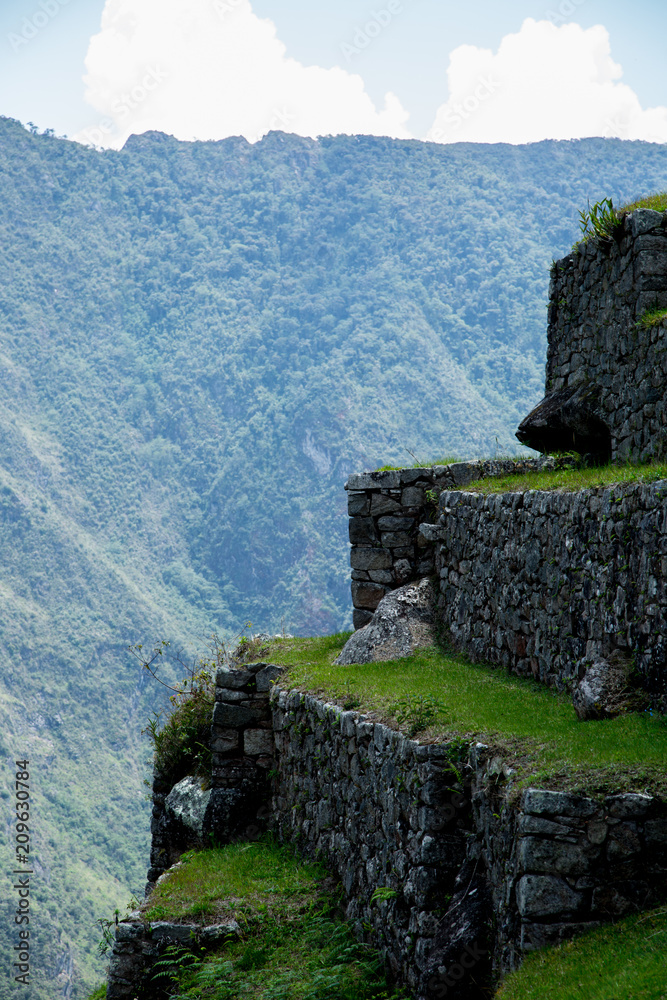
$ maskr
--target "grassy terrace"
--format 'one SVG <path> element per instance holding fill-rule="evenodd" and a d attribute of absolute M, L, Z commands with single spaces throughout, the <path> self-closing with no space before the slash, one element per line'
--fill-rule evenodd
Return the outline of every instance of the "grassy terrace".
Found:
<path fill-rule="evenodd" d="M 647 713 L 626 715 L 612 720 L 580 722 L 568 697 L 539 684 L 484 665 L 472 664 L 462 657 L 434 648 L 406 659 L 375 664 L 336 666 L 332 663 L 348 637 L 348 633 L 320 638 L 275 640 L 261 651 L 261 658 L 290 667 L 281 684 L 314 693 L 347 708 L 354 708 L 427 741 L 454 739 L 478 740 L 494 746 L 518 771 L 518 787 L 528 783 L 597 793 L 627 790 L 646 790 L 667 796 L 667 718 Z"/>
<path fill-rule="evenodd" d="M 613 926 L 607 926 L 591 932 L 560 946 L 528 955 L 519 971 L 509 976 L 496 994 L 498 1000 L 530 1000 L 548 996 L 550 1000 L 667 1000 L 667 907 L 627 918 Z"/>
<path fill-rule="evenodd" d="M 339 913 L 337 887 L 321 865 L 299 860 L 292 852 L 269 841 L 254 843 L 241 843 L 183 855 L 181 863 L 154 891 L 144 907 L 144 918 L 150 921 L 164 919 L 213 923 L 235 919 L 241 927 L 241 938 L 229 940 L 213 954 L 187 959 L 170 968 L 161 966 L 171 984 L 171 1000 L 343 1000 L 403 1000 L 403 994 L 388 988 L 377 955 L 355 941 Z"/>
<path fill-rule="evenodd" d="M 511 474 L 476 481 L 462 488 L 463 492 L 493 493 L 516 492 L 524 492 L 529 490 L 562 491 L 572 492 L 587 489 L 606 487 L 618 484 L 640 482 L 647 483 L 667 479 L 667 463 L 661 463 L 638 465 L 629 463 L 622 465 L 610 465 L 566 469 L 555 471 L 538 471 L 521 474 Z"/>

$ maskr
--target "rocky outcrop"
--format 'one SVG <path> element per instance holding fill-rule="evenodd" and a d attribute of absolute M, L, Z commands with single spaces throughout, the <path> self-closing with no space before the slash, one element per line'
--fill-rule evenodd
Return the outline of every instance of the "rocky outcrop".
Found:
<path fill-rule="evenodd" d="M 435 589 L 430 579 L 426 578 L 389 592 L 381 601 L 369 623 L 354 633 L 345 645 L 341 653 L 334 662 L 339 665 L 385 661 L 409 656 L 419 648 L 432 645 L 435 641 L 434 624 Z"/>

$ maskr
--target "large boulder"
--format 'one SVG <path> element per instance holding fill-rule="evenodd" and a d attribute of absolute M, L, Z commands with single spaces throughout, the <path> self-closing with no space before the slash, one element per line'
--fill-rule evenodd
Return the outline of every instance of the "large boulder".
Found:
<path fill-rule="evenodd" d="M 202 837 L 204 819 L 211 795 L 210 789 L 202 789 L 200 780 L 193 776 L 187 776 L 175 785 L 168 794 L 165 801 L 166 813 L 169 818 L 181 823 L 188 830 L 200 841 Z"/>
<path fill-rule="evenodd" d="M 390 591 L 380 602 L 370 622 L 351 636 L 334 663 L 342 665 L 392 660 L 409 656 L 418 648 L 432 645 L 434 641 L 434 623 L 435 591 L 430 579 L 426 578 Z"/>
<path fill-rule="evenodd" d="M 578 717 L 583 720 L 611 718 L 624 712 L 642 710 L 648 702 L 647 696 L 631 684 L 632 662 L 620 651 L 615 651 L 606 658 L 598 657 L 590 661 L 580 661 L 578 672 L 579 679 L 572 693 L 573 704 Z"/>

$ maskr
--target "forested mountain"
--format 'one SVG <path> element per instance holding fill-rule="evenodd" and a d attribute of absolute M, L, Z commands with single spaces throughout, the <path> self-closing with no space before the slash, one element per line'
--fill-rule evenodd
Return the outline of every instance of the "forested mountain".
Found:
<path fill-rule="evenodd" d="M 149 821 L 140 783 L 147 771 L 140 729 L 160 697 L 127 651 L 128 643 L 163 638 L 195 647 L 201 636 L 242 627 L 322 634 L 350 622 L 344 478 L 352 470 L 452 455 L 464 457 L 518 451 L 513 430 L 542 393 L 548 268 L 576 239 L 578 209 L 607 195 L 620 202 L 667 185 L 666 147 L 602 139 L 517 146 L 439 145 L 362 136 L 307 139 L 274 132 L 254 146 L 241 139 L 186 144 L 156 133 L 131 138 L 122 151 L 97 151 L 0 119 L 0 640 L 4 802 L 10 816 L 14 758 L 32 758 L 36 879 L 33 998 L 76 997 L 100 974 L 95 920 L 143 889 Z M 11 952 L 14 901 L 4 896 L 0 920 L 3 954 Z"/>

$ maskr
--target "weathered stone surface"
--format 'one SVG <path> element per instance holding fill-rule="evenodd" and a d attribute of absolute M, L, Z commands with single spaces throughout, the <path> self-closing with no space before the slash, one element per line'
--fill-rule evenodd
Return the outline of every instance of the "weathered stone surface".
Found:
<path fill-rule="evenodd" d="M 517 855 L 519 864 L 524 871 L 538 873 L 542 872 L 566 875 L 580 875 L 588 873 L 591 869 L 591 861 L 600 854 L 597 845 L 571 843 L 526 836 L 519 844 Z"/>
<path fill-rule="evenodd" d="M 536 815 L 562 816 L 588 818 L 598 811 L 596 803 L 591 799 L 566 792 L 529 788 L 524 794 L 522 806 L 525 813 Z"/>
<path fill-rule="evenodd" d="M 385 586 L 371 582 L 352 581 L 352 599 L 355 607 L 367 610 L 375 610 L 388 590 Z"/>
<path fill-rule="evenodd" d="M 351 568 L 361 570 L 381 570 L 390 568 L 392 564 L 392 560 L 391 553 L 385 549 L 377 548 L 369 548 L 355 547 L 351 549 L 350 558 Z"/>
<path fill-rule="evenodd" d="M 565 912 L 575 913 L 581 907 L 584 897 L 582 893 L 574 891 L 563 879 L 548 875 L 524 875 L 519 881 L 517 888 L 517 903 L 519 911 L 522 917 L 533 920 L 540 918 L 557 916 Z"/>
<path fill-rule="evenodd" d="M 211 796 L 211 790 L 202 790 L 200 779 L 188 776 L 174 786 L 167 797 L 165 803 L 167 814 L 181 823 L 195 834 L 197 838 L 201 839 L 205 813 Z"/>
<path fill-rule="evenodd" d="M 426 579 L 414 584 L 410 584 L 389 593 L 380 602 L 370 623 L 358 631 L 349 639 L 335 663 L 340 664 L 362 663 L 394 659 L 411 655 L 416 648 L 433 644 L 433 615 L 434 593 L 430 580 Z"/>
<path fill-rule="evenodd" d="M 583 720 L 609 718 L 637 708 L 638 693 L 632 690 L 630 683 L 632 664 L 628 657 L 617 651 L 606 658 L 599 657 L 591 662 L 582 661 L 578 668 L 578 673 L 583 675 L 573 690 L 573 704 L 578 717 Z"/>
<path fill-rule="evenodd" d="M 483 996 L 491 983 L 492 957 L 489 918 L 492 902 L 489 882 L 473 862 L 468 861 L 463 866 L 456 881 L 452 898 L 445 914 L 436 924 L 437 928 L 426 968 L 422 976 L 420 993 L 427 998 L 437 1000 L 445 996 L 454 1000 L 468 1000 L 472 997 Z"/>
<path fill-rule="evenodd" d="M 259 693 L 265 693 L 270 691 L 275 683 L 282 673 L 284 668 L 280 666 L 268 664 L 262 667 L 262 669 L 255 674 L 256 690 Z"/>
<path fill-rule="evenodd" d="M 274 750 L 274 739 L 272 730 L 252 729 L 245 729 L 243 733 L 243 744 L 244 752 L 249 755 L 272 754 Z"/>
<path fill-rule="evenodd" d="M 216 702 L 214 708 L 212 721 L 214 726 L 218 726 L 227 729 L 242 726 L 261 719 L 263 714 L 263 709 L 259 704 L 255 707 L 246 707 L 238 705 L 221 702 Z"/>

